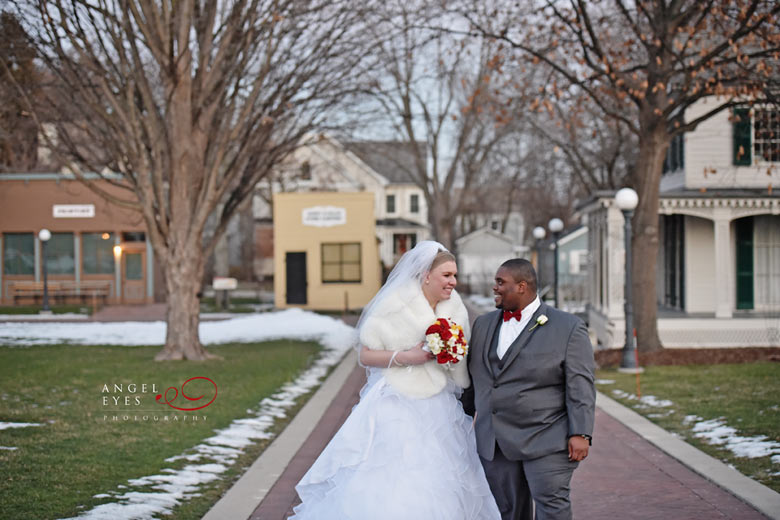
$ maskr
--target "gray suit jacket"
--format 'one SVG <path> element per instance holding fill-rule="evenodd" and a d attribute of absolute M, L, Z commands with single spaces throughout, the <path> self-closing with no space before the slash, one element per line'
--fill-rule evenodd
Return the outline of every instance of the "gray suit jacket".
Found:
<path fill-rule="evenodd" d="M 502 368 L 493 367 L 488 358 L 494 335 L 501 322 L 501 310 L 493 311 L 476 319 L 472 332 L 468 366 L 472 380 L 472 391 L 464 396 L 464 409 L 476 409 L 476 436 L 478 452 L 485 459 L 492 460 L 496 443 L 509 460 L 528 460 L 567 449 L 568 437 L 577 434 L 592 435 L 595 409 L 594 362 L 593 350 L 584 323 L 577 317 L 542 303 L 538 310 L 504 356 Z M 547 323 L 531 329 L 540 315 L 548 316 Z"/>

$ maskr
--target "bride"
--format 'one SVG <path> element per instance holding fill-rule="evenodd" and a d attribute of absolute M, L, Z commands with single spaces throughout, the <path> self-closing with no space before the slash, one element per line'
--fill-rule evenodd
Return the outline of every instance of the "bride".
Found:
<path fill-rule="evenodd" d="M 471 418 L 464 413 L 458 398 L 463 389 L 470 385 L 466 358 L 449 368 L 436 362 L 432 354 L 422 348 L 426 329 L 439 317 L 447 318 L 462 326 L 468 338 L 469 324 L 466 310 L 455 289 L 457 268 L 454 256 L 437 242 L 423 241 L 404 255 L 390 274 L 386 283 L 363 311 L 357 326 L 359 337 L 359 363 L 367 367 L 368 381 L 361 391 L 360 401 L 337 433 L 296 487 L 302 503 L 294 509 L 294 520 L 400 520 L 498 520 L 500 515 L 477 455 Z"/>

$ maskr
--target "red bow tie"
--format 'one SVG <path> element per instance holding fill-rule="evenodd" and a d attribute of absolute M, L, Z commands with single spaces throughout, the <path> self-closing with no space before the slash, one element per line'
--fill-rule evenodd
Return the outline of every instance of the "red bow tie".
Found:
<path fill-rule="evenodd" d="M 506 311 L 506 309 L 503 313 L 503 321 L 506 322 L 512 319 L 513 318 L 517 320 L 518 322 L 521 321 L 521 310 L 511 311 Z"/>

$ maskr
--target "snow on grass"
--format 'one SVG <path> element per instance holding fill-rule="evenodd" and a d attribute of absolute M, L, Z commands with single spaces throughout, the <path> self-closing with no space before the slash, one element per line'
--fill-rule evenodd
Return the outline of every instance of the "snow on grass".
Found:
<path fill-rule="evenodd" d="M 772 464 L 780 463 L 780 443 L 770 440 L 766 435 L 748 436 L 743 436 L 734 428 L 728 425 L 723 417 L 709 420 L 693 415 L 684 417 L 683 424 L 693 424 L 691 430 L 694 436 L 705 440 L 711 444 L 721 446 L 730 451 L 737 457 L 755 458 L 771 456 Z"/>
<path fill-rule="evenodd" d="M 604 379 L 596 379 L 595 382 L 595 384 L 600 385 L 598 384 L 605 385 L 610 385 L 615 383 L 615 381 L 614 380 Z"/>
<path fill-rule="evenodd" d="M 96 496 L 100 498 L 112 498 L 112 502 L 99 505 L 75 518 L 94 520 L 136 520 L 157 518 L 170 514 L 177 505 L 198 495 L 203 486 L 220 478 L 242 453 L 242 449 L 258 440 L 271 438 L 275 435 L 270 431 L 276 419 L 286 417 L 298 398 L 308 393 L 318 386 L 330 368 L 340 361 L 355 339 L 354 329 L 336 319 L 296 309 L 201 324 L 200 334 L 203 343 L 250 342 L 280 338 L 316 340 L 325 348 L 315 364 L 290 383 L 283 385 L 278 392 L 262 400 L 256 411 L 248 410 L 249 416 L 235 420 L 226 428 L 220 430 L 186 452 L 170 458 L 166 462 L 186 461 L 192 463 L 180 468 L 165 468 L 158 474 L 130 480 L 116 489 Z M 73 341 L 91 344 L 126 344 L 130 333 L 120 330 L 125 324 L 76 324 L 87 329 L 72 328 L 72 324 L 58 334 L 49 334 L 46 341 L 61 344 L 67 338 Z M 134 323 L 131 328 L 142 333 L 142 339 L 136 338 L 133 344 L 140 345 L 160 343 L 164 340 L 164 327 L 161 334 L 156 324 Z M 84 341 L 86 334 L 101 334 L 100 338 Z M 20 333 L 16 332 L 19 344 L 42 344 L 38 343 L 24 343 Z M 91 325 L 113 325 L 114 329 L 101 327 L 92 329 Z M 147 325 L 149 330 L 143 331 L 141 325 Z"/>
<path fill-rule="evenodd" d="M 632 407 L 639 408 L 641 409 L 650 407 L 657 408 L 663 408 L 670 407 L 674 405 L 673 401 L 658 398 L 652 395 L 645 395 L 638 399 L 636 395 L 628 393 L 618 389 L 612 390 L 612 394 L 619 398 L 626 399 L 632 401 L 640 401 Z"/>
<path fill-rule="evenodd" d="M 78 323 L 41 323 L 12 322 L 0 323 L 0 345 L 23 346 L 60 344 L 137 346 L 146 345 L 162 345 L 165 341 L 166 325 L 164 321 L 152 322 L 100 322 Z M 254 342 L 282 338 L 307 340 L 323 338 L 323 331 L 334 327 L 334 323 L 340 324 L 343 329 L 353 330 L 342 322 L 329 317 L 297 309 L 289 309 L 279 312 L 256 314 L 220 321 L 200 322 L 199 332 L 202 343 L 214 345 L 222 343 Z"/>
<path fill-rule="evenodd" d="M 466 298 L 475 305 L 485 310 L 495 310 L 495 303 L 494 296 L 485 296 L 472 294 Z"/>
<path fill-rule="evenodd" d="M 24 428 L 34 426 L 42 426 L 42 423 L 32 423 L 4 422 L 0 422 L 0 430 L 8 429 L 13 428 Z"/>

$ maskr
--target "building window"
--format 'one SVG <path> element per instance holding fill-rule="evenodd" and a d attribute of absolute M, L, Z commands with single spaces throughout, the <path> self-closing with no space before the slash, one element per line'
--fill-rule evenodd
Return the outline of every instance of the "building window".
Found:
<path fill-rule="evenodd" d="M 755 109 L 754 114 L 754 142 L 753 149 L 755 157 L 764 161 L 771 162 L 780 162 L 780 112 L 775 110 L 763 109 Z"/>
<path fill-rule="evenodd" d="M 386 212 L 389 213 L 395 213 L 396 210 L 395 205 L 395 195 L 387 195 L 386 198 Z"/>
<path fill-rule="evenodd" d="M 754 157 L 759 161 L 772 162 L 780 162 L 780 111 L 764 108 L 756 108 L 752 110 L 752 119 L 750 108 L 736 108 L 733 112 L 732 122 L 733 126 L 733 165 L 751 165 Z"/>
<path fill-rule="evenodd" d="M 82 262 L 82 266 L 84 274 L 113 274 L 115 269 L 114 262 L 113 246 L 114 246 L 113 233 L 103 232 L 105 233 L 84 233 L 82 236 L 82 249 L 83 253 Z"/>
<path fill-rule="evenodd" d="M 3 258 L 4 274 L 9 275 L 34 275 L 34 237 L 33 233 L 3 233 Z"/>
<path fill-rule="evenodd" d="M 409 234 L 393 234 L 393 254 L 399 256 L 403 254 L 415 246 L 417 242 L 417 238 L 416 234 L 413 233 Z"/>
<path fill-rule="evenodd" d="M 322 279 L 323 283 L 358 283 L 362 281 L 361 276 L 361 247 L 360 243 L 332 243 L 330 244 L 322 244 L 321 248 L 322 256 Z"/>
<path fill-rule="evenodd" d="M 751 125 L 749 109 L 745 108 L 734 108 L 732 118 L 733 148 L 733 165 L 751 165 L 752 161 L 751 153 L 752 149 L 751 144 Z"/>
<path fill-rule="evenodd" d="M 412 194 L 410 197 L 410 212 L 413 213 L 419 213 L 419 195 L 417 194 Z"/>
<path fill-rule="evenodd" d="M 663 166 L 663 173 L 669 173 L 685 168 L 684 157 L 684 134 L 673 136 L 670 143 Z"/>
<path fill-rule="evenodd" d="M 45 247 L 46 255 L 46 266 L 49 274 L 75 274 L 75 250 L 73 233 L 53 233 L 51 239 L 47 242 Z"/>
<path fill-rule="evenodd" d="M 588 254 L 587 250 L 574 250 L 569 252 L 569 274 L 577 275 L 580 274 L 587 274 L 587 263 Z"/>
<path fill-rule="evenodd" d="M 303 180 L 311 180 L 312 178 L 311 166 L 309 161 L 306 161 L 301 164 L 300 171 L 300 178 Z"/>
<path fill-rule="evenodd" d="M 122 242 L 145 242 L 146 238 L 145 236 L 145 232 L 141 231 L 137 231 L 133 232 L 122 232 Z"/>

